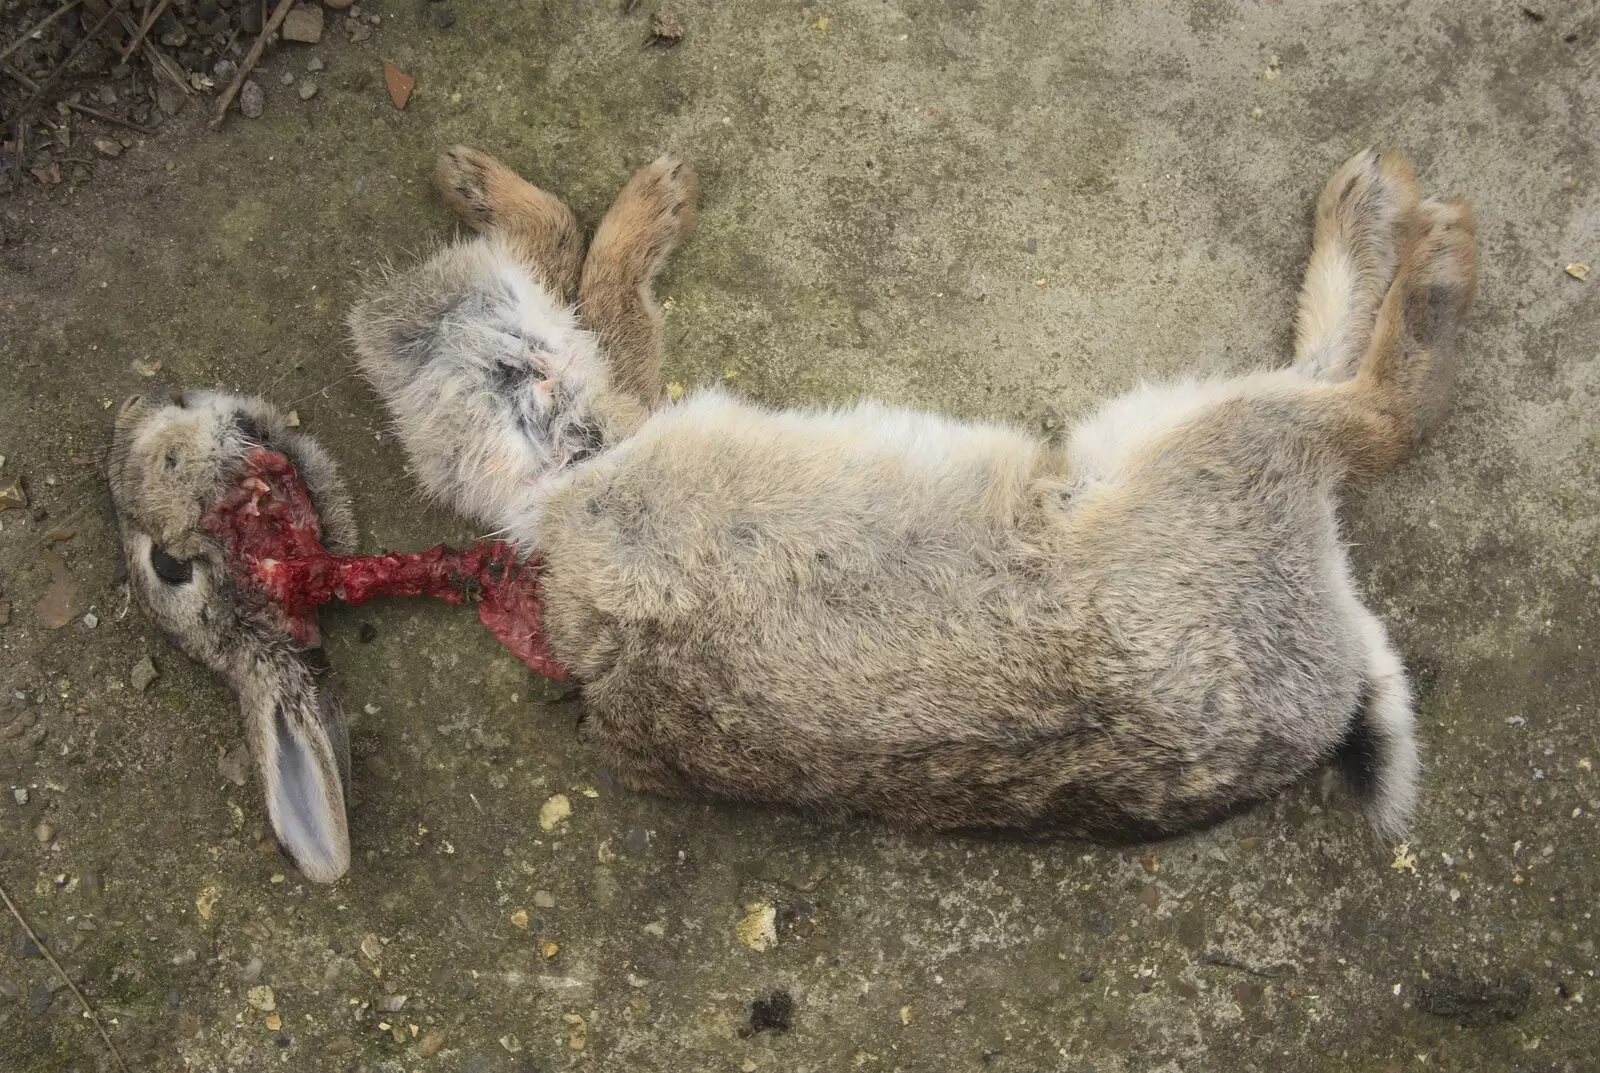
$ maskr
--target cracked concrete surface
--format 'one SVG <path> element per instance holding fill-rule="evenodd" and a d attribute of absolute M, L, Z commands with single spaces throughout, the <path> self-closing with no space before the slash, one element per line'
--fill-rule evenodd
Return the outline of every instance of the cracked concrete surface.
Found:
<path fill-rule="evenodd" d="M 647 48 L 649 5 L 453 0 L 454 27 L 439 33 L 428 4 L 376 2 L 373 37 L 273 50 L 266 117 L 205 133 L 198 106 L 76 189 L 30 186 L 0 201 L 0 483 L 22 474 L 43 517 L 1 512 L 0 880 L 102 1011 L 131 1068 L 145 1070 L 1086 1071 L 1564 1071 L 1595 1069 L 1600 734 L 1597 730 L 1600 300 L 1564 266 L 1600 260 L 1600 10 L 1592 0 L 1130 3 L 898 0 L 676 3 L 688 36 L 676 49 Z M 545 689 L 459 610 L 391 603 L 325 616 L 337 690 L 354 721 L 353 873 L 331 889 L 308 885 L 269 847 L 256 788 L 225 777 L 242 736 L 232 698 L 124 607 L 99 456 L 109 437 L 108 401 L 148 388 L 205 385 L 263 392 L 296 411 L 350 474 L 367 547 L 413 548 L 472 534 L 418 501 L 375 399 L 352 372 L 339 323 L 364 271 L 424 248 L 451 225 L 426 185 L 434 151 L 455 140 L 493 152 L 568 199 L 591 227 L 632 167 L 666 149 L 692 160 L 704 177 L 703 225 L 669 270 L 668 379 L 712 380 L 777 404 L 874 396 L 960 414 L 1038 423 L 1048 404 L 1065 419 L 1142 377 L 1283 361 L 1319 184 L 1350 153 L 1373 142 L 1406 150 L 1428 191 L 1466 195 L 1480 215 L 1481 289 L 1462 347 L 1459 402 L 1439 440 L 1398 473 L 1354 497 L 1347 513 L 1361 579 L 1420 683 L 1425 801 L 1406 853 L 1374 842 L 1349 799 L 1315 781 L 1205 834 L 1142 848 L 907 836 L 864 823 L 830 827 L 784 812 L 685 805 L 616 791 L 573 737 L 577 705 Z M 26 942 L 0 947 L 0 1070 L 109 1070 L 102 1044 Z M 99 623 L 44 630 L 33 609 L 49 583 L 45 548 L 62 556 Z M 388 104 L 378 66 L 387 58 L 419 81 L 404 113 Z M 315 55 L 328 65 L 311 102 L 276 81 Z M 742 944 L 740 922 L 771 907 L 773 947 Z M 560 792 L 573 815 L 547 833 L 536 816 Z M 131 676 L 147 654 L 161 675 L 142 692 Z"/>

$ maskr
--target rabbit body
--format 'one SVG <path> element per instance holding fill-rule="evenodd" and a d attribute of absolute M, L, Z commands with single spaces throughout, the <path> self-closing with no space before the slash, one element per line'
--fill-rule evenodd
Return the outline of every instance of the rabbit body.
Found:
<path fill-rule="evenodd" d="M 397 431 L 434 494 L 542 557 L 545 626 L 552 649 L 584 685 L 586 735 L 625 785 L 664 793 L 789 804 L 831 815 L 866 812 L 912 828 L 1044 827 L 1091 837 L 1160 837 L 1216 819 L 1337 759 L 1386 835 L 1403 832 L 1414 804 L 1419 767 L 1408 684 L 1398 656 L 1356 592 L 1335 513 L 1341 487 L 1395 466 L 1445 414 L 1453 369 L 1453 335 L 1473 296 L 1474 220 L 1462 202 L 1420 201 L 1409 165 L 1398 154 L 1359 153 L 1331 178 L 1318 204 L 1316 241 L 1303 293 L 1295 363 L 1275 371 L 1140 387 L 1100 407 L 1058 448 L 1020 430 L 869 403 L 838 410 L 769 410 L 711 389 L 659 404 L 659 316 L 649 283 L 685 228 L 676 223 L 694 188 L 669 157 L 638 174 L 600 228 L 577 287 L 585 394 L 562 396 L 532 349 L 516 377 L 486 376 L 480 339 L 488 324 L 543 319 L 575 279 L 558 202 L 483 155 L 457 148 L 440 157 L 439 188 L 480 236 L 380 285 L 348 317 L 359 361 L 392 409 Z M 458 465 L 542 430 L 507 418 L 530 391 L 562 400 L 568 424 L 601 430 L 581 460 L 541 442 L 510 463 Z M 490 317 L 469 315 L 502 276 L 521 278 Z M 449 461 L 448 480 L 425 476 Z"/>
<path fill-rule="evenodd" d="M 1287 372 L 1147 390 L 1111 404 L 1079 426 L 1064 453 L 1013 429 L 868 404 L 837 412 L 771 412 L 710 391 L 655 414 L 636 434 L 588 463 L 546 498 L 538 538 L 548 639 L 585 687 L 588 735 L 629 783 L 649 789 L 788 803 L 832 814 L 860 810 L 917 828 L 1049 826 L 1088 836 L 1149 835 L 1188 828 L 1276 790 L 1333 756 L 1374 691 L 1404 692 L 1403 676 L 1355 594 L 1333 511 L 1341 464 L 1284 413 L 1304 384 Z"/>

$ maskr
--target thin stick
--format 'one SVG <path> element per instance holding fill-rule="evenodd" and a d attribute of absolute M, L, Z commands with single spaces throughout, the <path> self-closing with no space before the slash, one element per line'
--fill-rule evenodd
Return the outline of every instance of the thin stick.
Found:
<path fill-rule="evenodd" d="M 120 58 L 125 62 L 134 51 L 140 45 L 155 22 L 170 4 L 171 0 L 162 0 L 157 6 L 140 25 L 136 33 L 128 45 L 121 51 Z"/>
<path fill-rule="evenodd" d="M 88 1017 L 93 1023 L 122 1073 L 128 1073 L 128 1069 L 115 1045 L 100 1020 L 97 1013 L 54 956 L 29 925 L 1 884 L 0 897 L 13 916 L 79 1002 Z"/>
<path fill-rule="evenodd" d="M 30 91 L 35 91 L 39 90 L 39 84 L 26 75 L 7 64 L 0 64 L 0 71 L 13 78 Z"/>
<path fill-rule="evenodd" d="M 67 101 L 66 106 L 72 110 L 101 121 L 124 127 L 146 135 L 155 135 L 160 132 L 155 128 L 138 124 L 78 103 Z"/>
<path fill-rule="evenodd" d="M 71 0 L 63 6 L 26 31 L 15 41 L 0 52 L 0 60 L 6 59 L 36 33 L 44 29 L 60 16 L 79 6 L 82 0 Z"/>
<path fill-rule="evenodd" d="M 241 64 L 237 74 L 220 99 L 213 118 L 209 124 L 211 130 L 219 130 L 224 120 L 227 110 L 264 51 L 269 38 L 276 32 L 297 0 L 280 0 L 269 21 L 264 25 L 261 33 Z"/>
<path fill-rule="evenodd" d="M 186 80 L 186 74 L 179 65 L 157 47 L 155 43 L 146 36 L 140 43 L 140 48 L 156 73 L 171 82 L 187 96 L 193 92 Z M 137 34 L 137 28 L 131 18 L 125 12 L 112 8 L 125 32 L 131 37 Z M 108 43 L 115 47 L 119 47 L 114 39 L 108 36 Z"/>

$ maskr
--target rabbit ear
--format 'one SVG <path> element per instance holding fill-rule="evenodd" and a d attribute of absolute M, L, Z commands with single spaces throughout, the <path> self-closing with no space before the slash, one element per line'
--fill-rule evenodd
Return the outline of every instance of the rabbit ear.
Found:
<path fill-rule="evenodd" d="M 263 783 L 270 820 L 279 843 L 308 879 L 321 883 L 332 882 L 348 871 L 350 854 L 345 806 L 348 771 L 348 747 L 344 716 L 330 694 L 318 688 L 310 669 L 300 657 L 278 652 L 270 663 L 248 676 L 241 698 L 253 754 Z"/>

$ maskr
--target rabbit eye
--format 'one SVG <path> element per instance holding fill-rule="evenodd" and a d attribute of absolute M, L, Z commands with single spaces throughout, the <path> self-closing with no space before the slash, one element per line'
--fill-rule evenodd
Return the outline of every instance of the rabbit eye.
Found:
<path fill-rule="evenodd" d="M 164 550 L 159 547 L 152 546 L 150 553 L 150 563 L 153 570 L 162 581 L 171 585 L 186 584 L 193 580 L 193 561 L 181 561 L 171 556 Z"/>

